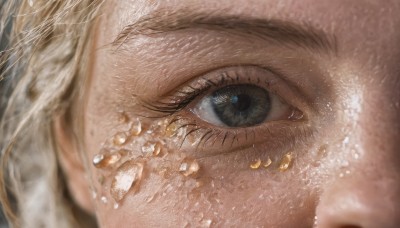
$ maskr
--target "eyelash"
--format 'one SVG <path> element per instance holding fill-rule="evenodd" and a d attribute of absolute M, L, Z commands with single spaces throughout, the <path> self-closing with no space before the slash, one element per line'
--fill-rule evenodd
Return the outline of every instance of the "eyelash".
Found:
<path fill-rule="evenodd" d="M 285 131 L 285 135 L 291 134 L 295 136 L 295 132 L 286 131 L 293 128 L 292 123 L 285 121 L 275 121 L 279 123 L 267 125 L 263 124 L 257 126 L 242 128 L 226 128 L 214 126 L 210 127 L 204 125 L 210 125 L 201 120 L 197 120 L 193 118 L 186 117 L 184 114 L 194 116 L 193 112 L 183 110 L 197 99 L 204 97 L 204 93 L 210 93 L 214 89 L 218 89 L 224 86 L 247 83 L 255 84 L 263 87 L 271 93 L 276 93 L 274 86 L 278 83 L 276 79 L 267 79 L 263 80 L 258 76 L 254 78 L 248 77 L 243 77 L 239 72 L 226 70 L 222 70 L 217 76 L 210 80 L 206 75 L 170 95 L 163 101 L 147 102 L 149 101 L 140 101 L 141 105 L 148 110 L 156 114 L 156 116 L 145 116 L 151 118 L 165 118 L 172 117 L 166 127 L 176 124 L 176 130 L 183 129 L 185 133 L 182 138 L 181 147 L 182 147 L 190 135 L 200 132 L 199 139 L 195 146 L 197 152 L 202 144 L 204 147 L 208 141 L 213 140 L 211 145 L 214 146 L 218 141 L 219 137 L 222 149 L 230 139 L 231 141 L 229 149 L 235 148 L 236 144 L 242 145 L 239 141 L 242 135 L 245 140 L 244 144 L 248 145 L 256 142 L 256 130 L 261 130 L 264 135 L 273 135 L 274 129 L 278 128 Z M 280 138 L 276 140 L 275 144 L 287 144 L 288 141 L 278 137 L 273 138 Z M 307 130 L 303 128 L 298 128 L 299 132 L 306 135 Z M 296 141 L 294 136 L 290 141 Z M 306 118 L 296 119 L 297 120 L 303 120 Z M 291 121 L 294 122 L 305 122 L 303 121 Z M 280 140 L 283 142 L 278 142 Z"/>

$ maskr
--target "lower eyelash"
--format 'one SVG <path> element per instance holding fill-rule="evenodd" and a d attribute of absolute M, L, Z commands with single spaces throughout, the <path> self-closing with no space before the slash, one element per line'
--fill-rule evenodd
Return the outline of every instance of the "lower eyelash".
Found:
<path fill-rule="evenodd" d="M 231 143 L 230 144 L 230 148 L 232 148 L 235 142 L 239 142 L 238 134 L 237 130 L 232 131 L 227 129 L 211 129 L 207 127 L 200 126 L 196 123 L 192 122 L 187 118 L 181 116 L 177 116 L 168 123 L 167 127 L 173 124 L 177 124 L 177 122 L 181 122 L 176 126 L 176 130 L 184 130 L 185 134 L 182 136 L 182 140 L 180 143 L 180 149 L 188 138 L 191 135 L 202 131 L 201 135 L 197 137 L 199 140 L 195 143 L 198 145 L 193 145 L 198 152 L 201 146 L 205 147 L 208 142 L 214 138 L 213 142 L 207 146 L 215 146 L 219 137 L 223 136 L 221 142 L 220 147 L 224 147 L 230 138 Z M 248 130 L 244 128 L 245 132 L 245 138 L 246 142 L 242 142 L 246 145 L 251 138 L 249 137 Z M 253 130 L 253 139 L 254 141 L 255 134 Z"/>

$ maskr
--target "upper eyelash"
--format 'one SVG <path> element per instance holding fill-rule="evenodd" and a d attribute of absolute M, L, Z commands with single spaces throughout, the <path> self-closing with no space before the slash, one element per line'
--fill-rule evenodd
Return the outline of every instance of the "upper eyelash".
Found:
<path fill-rule="evenodd" d="M 142 106 L 151 111 L 155 112 L 159 114 L 159 116 L 155 116 L 161 118 L 170 116 L 183 109 L 186 107 L 201 94 L 213 87 L 219 87 L 229 83 L 234 83 L 240 81 L 240 77 L 237 73 L 232 77 L 228 72 L 225 71 L 220 74 L 220 77 L 216 77 L 216 81 L 202 77 L 196 84 L 200 86 L 197 88 L 191 85 L 185 87 L 180 90 L 176 91 L 173 95 L 169 96 L 168 101 L 158 101 L 152 102 L 141 100 L 140 102 Z M 260 83 L 260 78 L 257 78 L 257 83 Z M 247 81 L 251 82 L 250 76 Z M 181 93 L 183 95 L 177 95 Z"/>

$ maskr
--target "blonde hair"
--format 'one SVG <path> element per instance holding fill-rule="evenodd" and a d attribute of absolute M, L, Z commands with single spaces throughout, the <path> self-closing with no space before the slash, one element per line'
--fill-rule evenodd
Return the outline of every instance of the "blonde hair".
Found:
<path fill-rule="evenodd" d="M 94 21 L 103 0 L 7 0 L 0 14 L 0 34 L 2 34 L 6 21 L 11 19 L 12 27 L 8 49 L 0 55 L 0 68 L 3 67 L 4 71 L 0 78 L 7 77 L 7 86 L 12 86 L 12 92 L 6 104 L 2 104 L 4 111 L 0 126 L 0 146 L 1 150 L 0 179 L 0 198 L 4 212 L 10 224 L 14 227 L 95 227 L 94 219 L 84 213 L 73 203 L 65 189 L 64 177 L 59 168 L 52 130 L 52 117 L 57 113 L 67 113 L 71 106 L 71 101 L 80 96 L 79 89 L 85 77 L 86 65 Z"/>

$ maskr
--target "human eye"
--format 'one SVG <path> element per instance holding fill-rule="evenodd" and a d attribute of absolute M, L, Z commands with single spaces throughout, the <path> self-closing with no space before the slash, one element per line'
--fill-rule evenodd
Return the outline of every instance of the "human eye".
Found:
<path fill-rule="evenodd" d="M 204 96 L 192 110 L 199 118 L 211 124 L 222 127 L 236 128 L 241 127 L 251 127 L 262 123 L 268 121 L 278 120 L 280 118 L 289 119 L 293 108 L 280 99 L 276 94 L 272 93 L 260 85 L 246 83 L 244 84 L 237 84 L 229 85 L 216 89 L 211 93 Z"/>
<path fill-rule="evenodd" d="M 266 152 L 273 150 L 284 150 L 283 148 L 294 143 L 299 138 L 305 136 L 307 117 L 304 110 L 307 110 L 301 94 L 277 73 L 268 68 L 257 66 L 244 66 L 240 65 L 217 69 L 209 72 L 180 86 L 165 98 L 155 102 L 143 102 L 143 106 L 160 117 L 169 119 L 169 127 L 179 131 L 180 145 L 188 151 L 195 146 L 196 150 L 194 157 L 211 156 L 217 154 L 262 144 L 270 144 Z"/>

